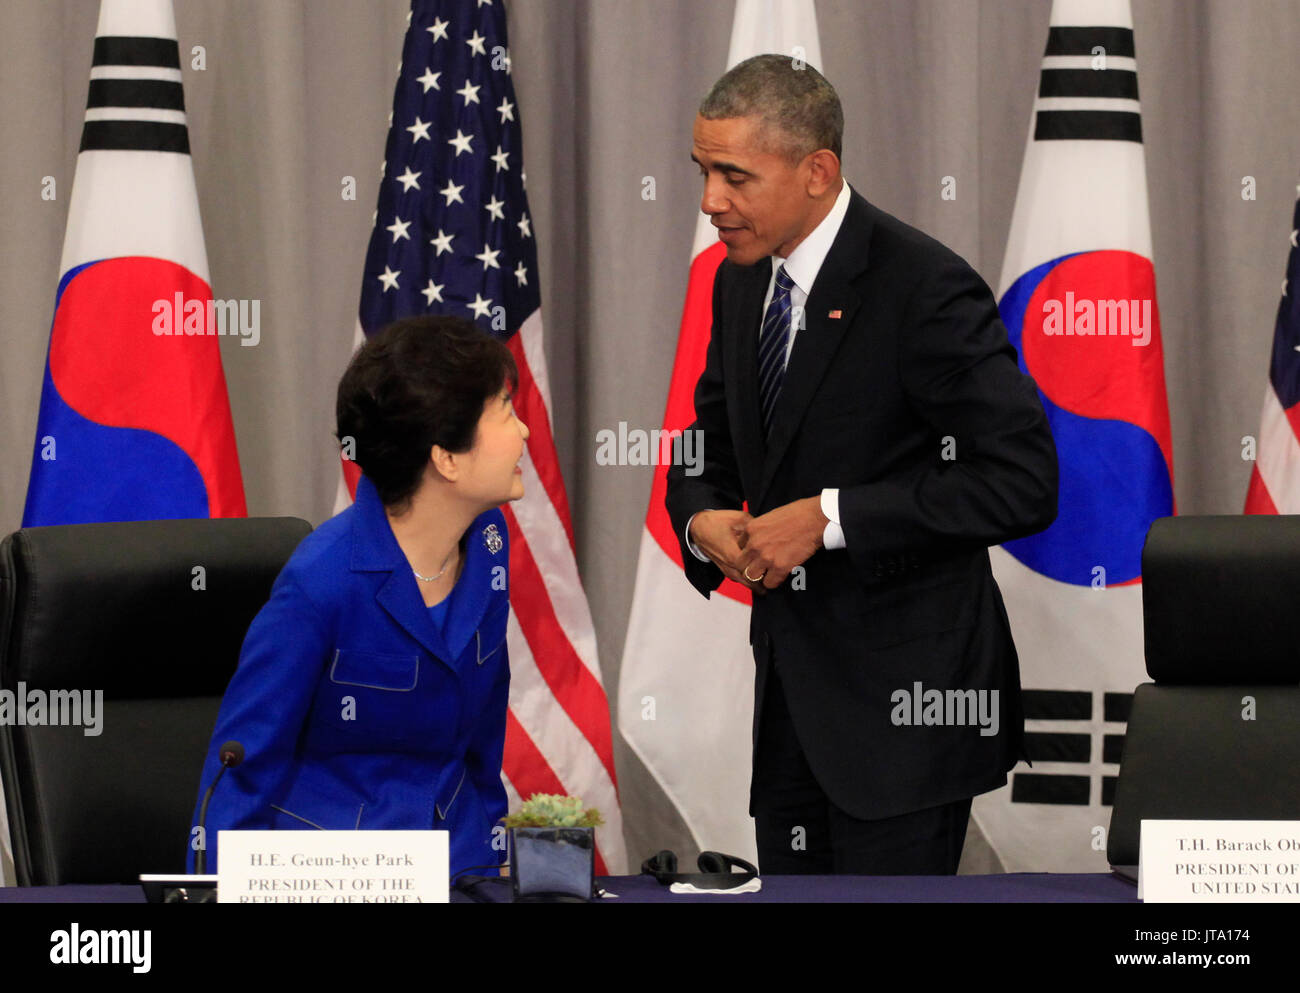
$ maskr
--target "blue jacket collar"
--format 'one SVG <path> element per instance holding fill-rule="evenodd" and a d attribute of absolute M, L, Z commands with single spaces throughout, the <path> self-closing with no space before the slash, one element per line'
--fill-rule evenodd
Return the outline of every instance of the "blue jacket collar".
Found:
<path fill-rule="evenodd" d="M 494 533 L 499 533 L 500 511 L 490 510 L 476 518 L 466 533 L 465 561 L 460 576 L 451 593 L 444 630 L 441 636 L 424 603 L 416 578 L 393 533 L 374 484 L 363 475 L 358 479 L 352 522 L 353 540 L 351 566 L 353 572 L 390 572 L 389 577 L 378 590 L 376 599 L 392 618 L 436 657 L 458 672 L 460 659 L 476 632 L 491 599 L 494 566 L 507 566 L 501 540 L 494 540 Z"/>

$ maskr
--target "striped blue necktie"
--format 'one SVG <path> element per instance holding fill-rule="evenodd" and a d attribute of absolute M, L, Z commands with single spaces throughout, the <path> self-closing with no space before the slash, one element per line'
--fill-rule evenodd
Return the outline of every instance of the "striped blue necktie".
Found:
<path fill-rule="evenodd" d="M 759 382 L 761 409 L 765 436 L 770 434 L 773 413 L 784 377 L 792 307 L 790 291 L 794 285 L 783 264 L 776 272 L 774 293 L 765 313 L 759 340 Z"/>

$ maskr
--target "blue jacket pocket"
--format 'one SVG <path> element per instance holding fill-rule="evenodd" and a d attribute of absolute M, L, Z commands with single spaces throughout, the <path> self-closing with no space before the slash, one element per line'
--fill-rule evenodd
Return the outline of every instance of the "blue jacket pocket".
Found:
<path fill-rule="evenodd" d="M 362 800 L 340 785 L 320 781 L 321 777 L 311 769 L 299 769 L 297 777 L 285 795 L 277 802 L 270 804 L 272 819 L 271 827 L 277 829 L 303 830 L 314 828 L 325 830 L 357 829 L 365 806 Z"/>
<path fill-rule="evenodd" d="M 314 745 L 327 753 L 338 750 L 368 752 L 398 750 L 421 732 L 421 726 L 429 720 L 422 706 L 430 688 L 422 686 L 416 693 L 421 663 L 419 655 L 395 655 L 338 648 L 321 684 L 314 711 L 324 726 L 343 733 L 331 741 L 316 739 Z"/>
<path fill-rule="evenodd" d="M 356 687 L 401 692 L 414 690 L 418 682 L 419 655 L 398 655 L 337 649 L 329 674 L 329 679 L 334 683 Z"/>

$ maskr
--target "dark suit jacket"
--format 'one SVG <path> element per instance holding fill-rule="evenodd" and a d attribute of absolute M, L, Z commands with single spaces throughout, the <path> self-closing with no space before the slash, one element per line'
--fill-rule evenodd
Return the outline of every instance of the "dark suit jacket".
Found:
<path fill-rule="evenodd" d="M 448 829 L 451 871 L 500 863 L 503 853 L 493 848 L 493 826 L 507 811 L 501 773 L 509 681 L 506 643 L 508 539 L 503 512 L 494 508 L 477 517 L 466 533 L 465 563 L 450 598 L 442 632 L 434 623 L 370 479 L 360 477 L 354 504 L 306 536 L 276 579 L 269 601 L 253 620 L 242 647 L 239 664 L 223 698 L 199 786 L 195 823 L 204 791 L 219 769 L 219 745 L 233 738 L 245 746 L 245 761 L 227 772 L 213 794 L 206 825 L 208 872 L 217 872 L 218 831 L 235 829 Z"/>
<path fill-rule="evenodd" d="M 696 385 L 694 430 L 703 432 L 703 470 L 689 477 L 678 464 L 669 471 L 666 505 L 681 544 L 687 577 L 705 597 L 724 579 L 720 570 L 687 550 L 683 534 L 690 516 L 700 510 L 747 507 L 754 516 L 836 486 L 847 549 L 818 551 L 805 563 L 803 576 L 753 600 L 750 635 L 757 664 L 755 743 L 767 660 L 774 662 L 802 748 L 820 785 L 835 804 L 858 819 L 883 818 L 967 797 L 1001 786 L 1023 750 L 1018 658 L 986 548 L 1047 528 L 1057 513 L 1057 463 L 1054 443 L 1033 381 L 1021 372 L 989 288 L 964 260 L 933 239 L 873 206 L 853 191 L 846 216 L 808 296 L 805 325 L 795 338 L 768 441 L 762 435 L 757 378 L 758 329 L 772 261 L 744 268 L 723 260 L 714 279 L 712 332 L 705 369 Z M 984 735 L 970 714 L 965 725 L 899 725 L 899 691 L 914 695 L 927 690 L 998 691 L 998 734 Z"/>

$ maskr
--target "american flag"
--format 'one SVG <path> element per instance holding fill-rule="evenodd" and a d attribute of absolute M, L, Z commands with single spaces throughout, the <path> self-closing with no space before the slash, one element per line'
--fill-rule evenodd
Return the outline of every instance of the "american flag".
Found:
<path fill-rule="evenodd" d="M 509 346 L 521 373 L 513 405 L 530 432 L 523 464 L 525 497 L 502 507 L 509 527 L 511 616 L 507 636 L 512 677 L 503 766 L 511 808 L 534 792 L 571 794 L 600 809 L 606 824 L 597 830 L 597 873 L 622 873 L 626 862 L 613 758 L 610 716 L 600 671 L 590 612 L 577 571 L 572 523 L 550 427 L 550 398 L 543 347 L 536 243 L 525 192 L 521 126 L 510 73 L 505 11 L 500 0 L 413 0 L 393 104 L 375 221 L 365 263 L 357 342 L 398 318 L 427 312 L 468 317 Z M 341 501 L 345 506 L 355 492 L 355 464 L 345 461 Z"/>
<path fill-rule="evenodd" d="M 1294 207 L 1286 272 L 1281 288 L 1281 296 L 1275 323 L 1269 382 L 1266 386 L 1257 449 L 1244 510 L 1248 514 L 1300 514 L 1300 354 L 1300 264 L 1300 202 L 1299 198 Z"/>

